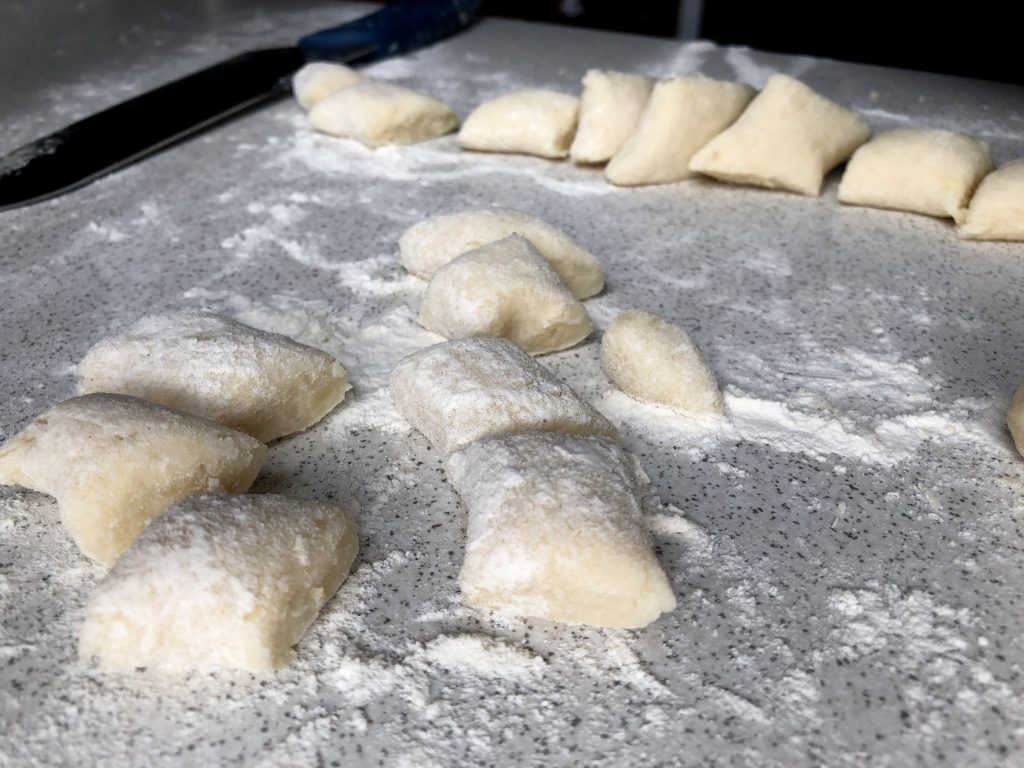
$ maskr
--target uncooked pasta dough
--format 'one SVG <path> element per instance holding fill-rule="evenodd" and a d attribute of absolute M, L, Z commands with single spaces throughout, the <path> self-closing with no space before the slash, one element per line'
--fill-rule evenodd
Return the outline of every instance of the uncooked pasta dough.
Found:
<path fill-rule="evenodd" d="M 458 137 L 461 147 L 473 150 L 527 154 L 550 158 L 563 158 L 567 155 L 576 130 L 580 99 L 574 96 L 549 90 L 530 88 L 510 92 L 480 105 L 466 118 Z"/>
<path fill-rule="evenodd" d="M 292 648 L 347 576 L 358 549 L 356 523 L 348 506 L 272 495 L 201 494 L 182 499 L 153 519 L 90 597 L 80 639 L 80 655 L 84 658 L 97 657 L 102 669 L 129 671 L 143 666 L 168 670 L 236 668 L 260 672 L 279 667 L 289 660 Z"/>
<path fill-rule="evenodd" d="M 1008 425 L 1016 447 L 1019 453 L 1024 457 L 1024 385 L 1021 385 L 1017 390 L 1012 400 L 1007 419 Z"/>
<path fill-rule="evenodd" d="M 111 565 L 154 515 L 176 499 L 202 491 L 245 492 L 254 480 L 266 454 L 266 446 L 251 437 L 207 420 L 132 397 L 109 394 L 92 394 L 62 402 L 50 409 L 0 447 L 0 483 L 23 486 L 56 497 L 63 521 L 75 542 L 86 555 L 104 564 Z"/>
<path fill-rule="evenodd" d="M 965 220 L 959 230 L 960 236 L 966 239 L 987 240 L 1024 240 L 1024 159 L 1019 159 L 1002 166 L 985 177 L 972 197 Z"/>
<path fill-rule="evenodd" d="M 633 129 L 650 95 L 655 82 L 654 78 L 641 75 L 592 69 L 587 72 L 582 80 L 583 86 L 577 131 L 570 149 L 570 158 L 577 163 L 602 163 L 607 161 L 617 152 Z"/>
<path fill-rule="evenodd" d="M 292 87 L 295 98 L 303 109 L 308 110 L 328 96 L 340 90 L 363 80 L 362 76 L 354 70 L 342 64 L 326 62 L 315 62 L 306 65 L 296 72 L 292 80 Z"/>

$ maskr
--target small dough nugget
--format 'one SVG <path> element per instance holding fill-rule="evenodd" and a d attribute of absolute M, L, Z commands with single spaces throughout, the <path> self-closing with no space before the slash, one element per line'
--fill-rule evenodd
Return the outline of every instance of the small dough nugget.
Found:
<path fill-rule="evenodd" d="M 960 236 L 966 239 L 987 240 L 1024 240 L 1024 158 L 1003 165 L 984 178 L 971 200 L 965 221 L 959 230 Z"/>
<path fill-rule="evenodd" d="M 534 355 L 569 348 L 587 337 L 593 330 L 592 322 L 583 306 L 560 280 L 543 256 L 524 237 L 513 235 L 460 255 L 437 271 L 427 287 L 420 309 L 419 322 L 426 328 L 451 339 L 472 336 L 497 336 L 510 339 Z"/>
<path fill-rule="evenodd" d="M 838 191 L 838 199 L 843 203 L 912 212 L 941 217 L 951 217 L 958 223 L 964 220 L 971 195 L 981 180 L 993 167 L 988 145 L 967 135 L 936 129 L 905 128 L 891 130 L 879 135 L 856 151 L 847 166 Z"/>
<path fill-rule="evenodd" d="M 431 217 L 409 228 L 399 239 L 400 260 L 408 271 L 424 280 L 430 280 L 437 270 L 461 254 L 517 233 L 527 239 L 547 260 L 564 284 L 580 299 L 590 298 L 603 290 L 604 272 L 597 259 L 562 231 L 533 216 L 516 210 L 495 208 L 468 210 Z"/>
<path fill-rule="evenodd" d="M 505 614 L 608 627 L 637 628 L 647 625 L 677 606 L 673 591 L 655 555 L 643 525 L 640 499 L 645 480 L 634 460 L 613 441 L 606 438 L 548 433 L 524 433 L 487 438 L 450 457 L 451 478 L 468 509 L 467 546 L 459 583 L 468 604 Z"/>
<path fill-rule="evenodd" d="M 300 106 L 307 111 L 328 96 L 347 87 L 363 80 L 362 76 L 354 70 L 342 64 L 326 62 L 315 62 L 306 65 L 296 72 L 292 80 L 293 93 Z"/>
<path fill-rule="evenodd" d="M 399 413 L 427 438 L 441 454 L 448 455 L 485 436 L 519 431 L 549 431 L 617 437 L 616 429 L 599 412 L 512 342 L 494 337 L 473 337 L 438 344 L 412 354 L 398 363 L 390 374 L 390 393 Z"/>
<path fill-rule="evenodd" d="M 89 557 L 110 566 L 152 518 L 173 501 L 201 491 L 245 492 L 258 474 L 266 454 L 266 447 L 254 438 L 206 420 L 132 397 L 95 393 L 57 404 L 0 447 L 0 483 L 26 487 L 56 497 L 63 521 L 77 545 Z"/>
<path fill-rule="evenodd" d="M 265 442 L 296 432 L 315 424 L 340 403 L 350 388 L 345 370 L 331 355 L 278 334 L 264 332 L 210 312 L 188 309 L 144 318 L 125 333 L 107 338 L 92 348 L 79 365 L 79 393 L 110 392 L 131 395 L 204 417 L 249 434 Z"/>
<path fill-rule="evenodd" d="M 577 132 L 570 149 L 570 158 L 577 163 L 602 163 L 608 161 L 620 148 L 635 126 L 656 82 L 654 78 L 641 75 L 592 69 L 587 72 L 582 80 L 583 86 Z"/>
<path fill-rule="evenodd" d="M 728 182 L 786 190 L 808 196 L 818 196 L 826 173 L 844 160 L 870 136 L 870 128 L 862 117 L 819 94 L 797 80 L 782 74 L 775 74 L 770 77 L 762 91 L 733 125 L 710 141 L 691 160 L 690 169 Z"/>
<path fill-rule="evenodd" d="M 691 178 L 697 174 L 688 167 L 694 154 L 710 140 L 733 123 L 754 96 L 756 90 L 742 83 L 715 80 L 699 75 L 689 75 L 661 81 L 656 85 L 635 129 L 606 168 L 605 175 L 611 183 L 624 186 L 669 183 Z"/>
<path fill-rule="evenodd" d="M 97 657 L 104 670 L 121 671 L 152 667 L 168 670 L 234 668 L 260 672 L 280 667 L 291 658 L 291 650 L 347 576 L 358 549 L 356 524 L 350 509 L 335 504 L 271 495 L 201 494 L 178 501 L 153 520 L 121 558 L 90 598 L 78 648 L 83 659 Z"/>
<path fill-rule="evenodd" d="M 1019 453 L 1024 457 L 1024 385 L 1021 385 L 1015 393 L 1008 413 L 1007 422 L 1015 445 Z"/>
<path fill-rule="evenodd" d="M 543 89 L 521 89 L 503 95 L 480 105 L 467 117 L 457 138 L 464 149 L 498 152 L 527 154 L 556 159 L 566 157 L 575 133 L 579 108 L 579 98 L 570 95 Z"/>
<path fill-rule="evenodd" d="M 370 147 L 392 144 L 413 144 L 437 138 L 451 132 L 458 124 L 457 116 L 452 109 L 440 101 L 410 89 L 388 83 L 365 80 L 326 97 L 309 111 L 309 123 L 317 130 L 335 136 L 356 140 Z"/>

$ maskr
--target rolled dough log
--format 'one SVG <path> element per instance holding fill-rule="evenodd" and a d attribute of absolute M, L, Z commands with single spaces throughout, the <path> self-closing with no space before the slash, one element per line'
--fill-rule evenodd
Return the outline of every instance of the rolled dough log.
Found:
<path fill-rule="evenodd" d="M 574 96 L 549 90 L 529 88 L 513 91 L 481 104 L 466 118 L 458 137 L 461 147 L 473 150 L 526 154 L 558 159 L 566 157 L 576 129 L 580 100 Z"/>
<path fill-rule="evenodd" d="M 306 65 L 296 72 L 292 80 L 293 93 L 300 106 L 307 111 L 328 96 L 364 79 L 359 73 L 345 65 L 327 62 L 314 62 Z"/>
<path fill-rule="evenodd" d="M 959 230 L 960 236 L 966 239 L 985 240 L 1024 240 L 1024 158 L 1006 164 L 984 177 L 971 200 L 965 220 Z"/>
<path fill-rule="evenodd" d="M 570 158 L 577 163 L 605 163 L 618 151 L 635 126 L 656 82 L 654 78 L 641 75 L 593 69 L 584 75 L 577 132 L 570 148 Z"/>

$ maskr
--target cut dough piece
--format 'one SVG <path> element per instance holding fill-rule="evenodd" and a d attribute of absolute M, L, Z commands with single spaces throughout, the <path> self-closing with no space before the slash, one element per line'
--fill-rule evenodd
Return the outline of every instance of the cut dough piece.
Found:
<path fill-rule="evenodd" d="M 182 499 L 153 519 L 94 592 L 88 604 L 79 647 L 81 658 L 98 657 L 102 669 L 126 671 L 145 666 L 170 670 L 236 668 L 260 672 L 279 667 L 290 659 L 292 646 L 299 641 L 320 610 L 346 578 L 359 546 L 356 525 L 351 510 L 335 504 L 270 495 L 203 494 Z"/>
<path fill-rule="evenodd" d="M 635 129 L 606 168 L 605 175 L 611 183 L 619 185 L 635 185 L 668 183 L 688 179 L 697 174 L 689 168 L 690 161 L 696 152 L 715 136 L 732 124 L 754 96 L 756 90 L 742 83 L 715 80 L 698 75 L 690 75 L 661 81 L 656 85 Z"/>
<path fill-rule="evenodd" d="M 315 62 L 306 65 L 296 72 L 292 80 L 293 93 L 300 106 L 307 111 L 328 96 L 347 87 L 363 80 L 362 76 L 354 70 L 342 64 L 326 62 Z"/>
<path fill-rule="evenodd" d="M 452 109 L 440 101 L 410 89 L 388 83 L 365 80 L 324 98 L 309 113 L 309 121 L 315 129 L 338 137 L 353 139 L 371 147 L 393 144 L 412 144 L 440 137 L 454 130 L 458 123 L 457 116 Z"/>
<path fill-rule="evenodd" d="M 715 378 L 700 350 L 682 329 L 649 312 L 633 309 L 621 313 L 612 321 L 602 337 L 600 353 L 602 367 L 612 382 L 625 393 L 638 399 L 666 406 L 686 414 L 722 414 L 724 410 L 723 399 Z"/>
<path fill-rule="evenodd" d="M 252 435 L 265 442 L 305 429 L 321 419 L 342 401 L 350 387 L 345 370 L 331 355 L 281 335 L 261 331 L 213 313 L 190 309 L 144 318 L 125 333 L 105 339 L 92 348 L 79 365 L 79 393 L 108 392 L 132 395 L 206 418 Z"/>
<path fill-rule="evenodd" d="M 437 271 L 426 289 L 420 309 L 419 322 L 427 329 L 451 338 L 486 335 L 508 338 L 532 354 L 541 354 L 570 347 L 587 337 L 593 330 L 592 322 L 583 306 L 564 285 L 542 255 L 524 237 L 513 235 L 460 255 Z"/>
<path fill-rule="evenodd" d="M 94 394 L 65 401 L 50 409 L 0 447 L 0 484 L 20 485 L 56 497 L 63 521 L 77 545 L 90 557 L 107 565 L 112 564 L 152 518 L 171 502 L 200 491 L 245 492 L 256 478 L 266 454 L 266 447 L 252 437 L 198 417 L 174 411 L 137 398 L 108 394 Z"/>
<path fill-rule="evenodd" d="M 1021 385 L 1015 393 L 1008 413 L 1007 422 L 1016 447 L 1019 453 L 1024 457 L 1024 385 Z"/>
<path fill-rule="evenodd" d="M 988 145 L 969 136 L 945 130 L 908 128 L 891 130 L 881 134 L 855 152 L 848 164 L 838 191 L 838 199 L 843 203 L 906 211 L 941 217 L 951 217 L 959 223 L 964 220 L 971 195 L 984 175 L 993 167 Z"/>
<path fill-rule="evenodd" d="M 797 80 L 782 74 L 776 74 L 770 77 L 762 91 L 733 125 L 708 143 L 691 160 L 690 169 L 728 182 L 787 190 L 809 196 L 818 196 L 826 173 L 845 159 L 870 136 L 870 127 L 860 116 L 817 93 Z"/>
<path fill-rule="evenodd" d="M 965 221 L 959 230 L 960 236 L 966 239 L 987 240 L 1024 240 L 1024 159 L 1019 159 L 1002 166 L 985 177 L 971 200 Z"/>
<path fill-rule="evenodd" d="M 582 80 L 583 90 L 580 102 L 579 123 L 576 134 L 570 149 L 570 158 L 577 163 L 602 163 L 608 161 L 620 148 L 635 126 L 656 82 L 654 78 L 641 75 L 592 69 L 587 72 Z"/>
<path fill-rule="evenodd" d="M 457 138 L 463 148 L 474 150 L 526 154 L 550 158 L 564 158 L 567 154 L 575 132 L 579 107 L 579 98 L 562 93 L 540 89 L 521 89 L 503 95 L 480 105 L 467 117 Z"/>
<path fill-rule="evenodd" d="M 562 231 L 533 216 L 516 210 L 495 208 L 468 210 L 429 218 L 409 228 L 399 240 L 401 262 L 410 273 L 429 281 L 437 270 L 461 254 L 517 233 L 527 239 L 547 260 L 564 284 L 580 299 L 589 298 L 603 289 L 604 272 L 597 259 Z"/>
<path fill-rule="evenodd" d="M 466 557 L 458 581 L 468 604 L 506 614 L 609 627 L 641 628 L 677 606 L 674 595 L 643 526 L 640 500 L 644 481 L 636 462 L 614 442 L 606 438 L 547 433 L 524 433 L 487 438 L 450 457 L 450 472 L 468 510 Z"/>
<path fill-rule="evenodd" d="M 412 354 L 398 363 L 390 374 L 390 393 L 399 413 L 427 438 L 441 454 L 448 455 L 485 436 L 519 431 L 549 431 L 617 437 L 616 429 L 599 412 L 512 342 L 494 337 L 473 337 L 438 344 Z"/>

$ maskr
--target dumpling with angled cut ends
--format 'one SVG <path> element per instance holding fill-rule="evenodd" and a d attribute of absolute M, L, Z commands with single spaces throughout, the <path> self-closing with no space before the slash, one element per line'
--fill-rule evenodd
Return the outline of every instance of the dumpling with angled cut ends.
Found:
<path fill-rule="evenodd" d="M 265 442 L 305 429 L 319 421 L 342 401 L 350 387 L 345 369 L 331 355 L 278 334 L 264 332 L 211 312 L 188 309 L 143 318 L 127 331 L 102 340 L 89 351 L 79 365 L 79 393 L 108 392 L 131 395 L 204 417 L 247 433 Z"/>
<path fill-rule="evenodd" d="M 449 473 L 468 510 L 467 545 L 459 583 L 468 605 L 504 614 L 607 627 L 640 628 L 677 606 L 672 588 L 654 553 L 642 520 L 641 502 L 643 476 L 632 457 L 609 438 L 550 433 L 521 433 L 480 439 L 449 459 Z"/>
<path fill-rule="evenodd" d="M 564 232 L 534 216 L 511 209 L 494 208 L 490 209 L 473 209 L 435 216 L 413 225 L 399 238 L 400 261 L 409 272 L 425 280 L 430 280 L 438 270 L 457 256 L 486 244 L 518 234 L 525 238 L 542 254 L 565 285 L 580 299 L 588 298 L 602 291 L 604 280 L 603 268 L 595 257 Z"/>
<path fill-rule="evenodd" d="M 579 122 L 574 140 L 570 148 L 570 157 L 575 163 L 593 164 L 606 162 L 619 150 L 635 126 L 656 82 L 654 78 L 642 75 L 592 69 L 587 72 L 582 80 L 583 90 L 580 102 Z"/>
<path fill-rule="evenodd" d="M 560 280 L 545 258 L 524 237 L 513 235 L 461 255 L 438 270 L 427 287 L 420 307 L 419 322 L 427 329 L 452 339 L 473 336 L 495 336 L 510 339 L 532 354 L 541 354 L 567 348 L 583 340 L 593 331 L 593 325 L 584 307 Z"/>
<path fill-rule="evenodd" d="M 399 413 L 427 438 L 441 454 L 446 455 L 488 435 L 526 431 L 553 431 L 576 434 L 590 434 L 616 438 L 616 429 L 597 410 L 520 348 L 508 340 L 490 337 L 473 337 L 433 345 L 401 360 L 390 373 L 390 393 Z"/>
<path fill-rule="evenodd" d="M 347 576 L 358 549 L 356 524 L 351 509 L 336 504 L 272 495 L 201 494 L 182 499 L 154 518 L 96 589 L 88 604 L 79 644 L 81 658 L 97 657 L 103 670 L 129 671 L 142 667 L 173 671 L 233 668 L 264 672 L 287 663 L 297 642 Z"/>
<path fill-rule="evenodd" d="M 557 159 L 566 157 L 575 134 L 579 109 L 579 99 L 575 96 L 544 89 L 528 88 L 513 91 L 481 104 L 466 119 L 458 135 L 459 144 L 466 149 L 484 151 L 525 154 Z"/>
<path fill-rule="evenodd" d="M 256 439 L 207 420 L 132 397 L 108 394 L 94 394 L 67 400 L 51 408 L 0 447 L 0 484 L 20 485 L 56 497 L 63 522 L 84 554 L 106 565 L 112 564 L 145 526 L 147 522 L 169 504 L 185 496 L 204 491 L 245 492 L 258 474 L 266 454 L 266 447 Z"/>
<path fill-rule="evenodd" d="M 983 179 L 972 197 L 965 220 L 958 230 L 963 239 L 983 240 L 1001 240 L 1024 241 L 1024 158 L 1002 165 Z"/>
<path fill-rule="evenodd" d="M 295 73 L 292 80 L 292 91 L 300 106 L 307 111 L 328 96 L 349 86 L 362 81 L 363 77 L 356 71 L 342 64 L 330 62 L 313 62 L 304 66 Z"/>

